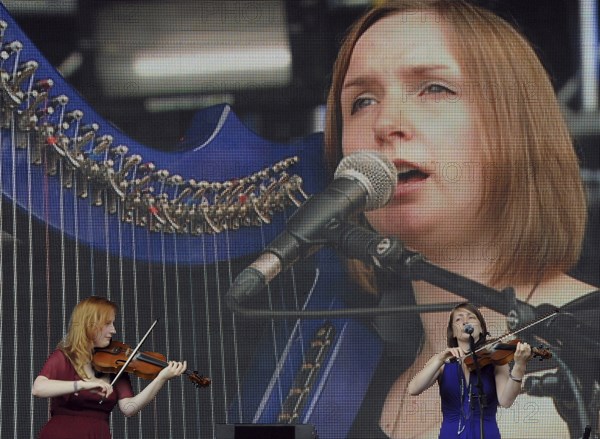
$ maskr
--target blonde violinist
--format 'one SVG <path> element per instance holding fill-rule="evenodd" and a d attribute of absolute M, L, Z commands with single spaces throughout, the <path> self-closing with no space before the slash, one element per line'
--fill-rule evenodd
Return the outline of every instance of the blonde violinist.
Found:
<path fill-rule="evenodd" d="M 71 315 L 68 332 L 55 351 L 50 355 L 33 384 L 32 395 L 41 398 L 51 398 L 51 417 L 39 434 L 38 439 L 111 439 L 109 416 L 116 404 L 125 416 L 133 416 L 150 403 L 168 380 L 182 374 L 186 369 L 186 363 L 171 361 L 138 395 L 134 394 L 128 375 L 124 372 L 115 383 L 111 386 L 111 376 L 106 374 L 97 374 L 92 367 L 92 358 L 95 348 L 102 348 L 108 346 L 116 332 L 114 324 L 118 308 L 113 302 L 101 297 L 91 296 L 79 302 L 75 307 Z"/>

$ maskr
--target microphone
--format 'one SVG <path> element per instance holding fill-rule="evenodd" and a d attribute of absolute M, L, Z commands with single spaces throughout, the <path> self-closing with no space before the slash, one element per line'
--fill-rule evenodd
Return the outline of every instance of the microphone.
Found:
<path fill-rule="evenodd" d="M 474 330 L 474 328 L 472 324 L 468 323 L 463 327 L 463 332 L 464 332 L 470 335 L 473 334 Z"/>
<path fill-rule="evenodd" d="M 333 239 L 340 239 L 339 230 L 342 220 L 356 213 L 381 208 L 391 200 L 397 184 L 397 171 L 395 165 L 377 152 L 357 152 L 342 159 L 334 174 L 334 180 L 324 191 L 310 198 L 291 216 L 286 225 L 286 230 L 272 241 L 254 263 L 242 271 L 233 282 L 226 296 L 227 304 L 232 308 L 244 299 L 259 293 L 274 278 L 281 272 L 286 270 L 297 261 L 310 255 Z"/>

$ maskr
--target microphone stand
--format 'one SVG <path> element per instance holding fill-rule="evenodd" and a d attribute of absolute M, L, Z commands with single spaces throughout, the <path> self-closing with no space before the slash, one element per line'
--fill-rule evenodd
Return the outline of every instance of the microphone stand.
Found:
<path fill-rule="evenodd" d="M 471 333 L 469 333 L 469 340 L 471 355 L 473 359 L 475 367 L 477 379 L 478 399 L 477 397 L 480 411 L 480 438 L 484 439 L 484 410 L 487 406 L 487 396 L 485 395 L 482 381 L 481 376 L 481 368 L 479 364 L 478 359 L 476 354 L 475 341 Z M 469 409 L 472 409 L 470 402 Z"/>

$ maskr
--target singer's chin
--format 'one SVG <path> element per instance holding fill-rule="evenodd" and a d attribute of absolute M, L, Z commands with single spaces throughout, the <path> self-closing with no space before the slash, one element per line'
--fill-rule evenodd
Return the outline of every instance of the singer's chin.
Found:
<path fill-rule="evenodd" d="M 409 244 L 415 247 L 422 246 L 426 246 L 430 239 L 431 233 L 434 229 L 434 226 L 421 209 L 415 207 L 415 206 L 399 204 L 391 204 L 379 210 L 364 212 L 368 222 L 376 231 L 382 234 L 396 237 L 402 241 L 405 245 Z"/>

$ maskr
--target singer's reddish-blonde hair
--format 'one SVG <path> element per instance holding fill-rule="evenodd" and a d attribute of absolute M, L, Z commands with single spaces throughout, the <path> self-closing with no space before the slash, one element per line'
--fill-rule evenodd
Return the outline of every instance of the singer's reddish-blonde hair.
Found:
<path fill-rule="evenodd" d="M 451 48 L 459 62 L 470 89 L 468 94 L 482 118 L 484 170 L 484 196 L 482 210 L 496 234 L 495 242 L 500 254 L 490 280 L 491 284 L 508 284 L 537 282 L 570 268 L 579 260 L 587 215 L 586 201 L 577 156 L 548 75 L 531 46 L 509 23 L 489 11 L 460 0 L 391 0 L 369 11 L 353 25 L 342 45 L 335 65 L 327 103 L 328 107 L 325 135 L 325 156 L 330 169 L 334 169 L 342 156 L 341 135 L 342 131 L 341 92 L 354 47 L 364 32 L 381 19 L 394 14 L 427 12 L 445 26 Z"/>

